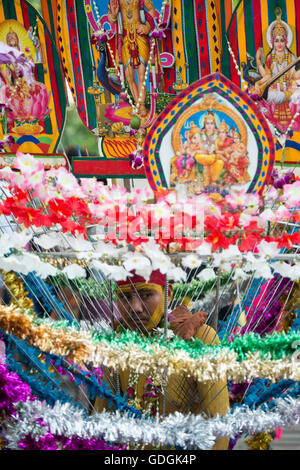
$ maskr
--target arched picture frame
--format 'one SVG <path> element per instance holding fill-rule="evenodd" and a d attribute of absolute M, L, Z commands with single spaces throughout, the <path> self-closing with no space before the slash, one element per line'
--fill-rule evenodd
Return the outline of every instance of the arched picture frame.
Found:
<path fill-rule="evenodd" d="M 275 147 L 273 138 L 265 118 L 248 96 L 225 77 L 217 73 L 196 82 L 183 92 L 178 95 L 158 117 L 147 136 L 144 143 L 144 158 L 146 175 L 153 191 L 157 193 L 162 191 L 175 189 L 179 185 L 185 185 L 190 196 L 204 192 L 214 193 L 221 197 L 228 192 L 230 188 L 244 189 L 249 192 L 261 192 L 271 175 L 275 159 Z M 222 148 L 217 147 L 221 127 L 226 129 L 228 147 L 222 155 Z M 198 147 L 188 148 L 188 134 L 198 134 Z M 204 121 L 209 122 L 209 115 L 214 123 L 214 133 L 206 136 Z M 237 156 L 238 144 L 243 155 Z M 180 166 L 186 169 L 185 173 L 179 173 Z M 235 146 L 234 137 L 238 138 Z"/>

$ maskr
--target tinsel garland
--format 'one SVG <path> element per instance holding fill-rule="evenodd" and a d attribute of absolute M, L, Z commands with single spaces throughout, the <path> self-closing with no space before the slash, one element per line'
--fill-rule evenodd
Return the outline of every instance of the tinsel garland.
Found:
<path fill-rule="evenodd" d="M 92 297 L 104 300 L 107 300 L 107 296 L 106 292 L 107 286 L 107 282 L 103 282 L 103 285 L 95 280 L 91 277 L 87 278 L 67 279 L 63 274 L 59 274 L 54 277 L 49 276 L 45 281 L 49 284 L 59 285 L 64 287 L 68 287 L 73 290 L 78 291 L 84 296 Z M 178 301 L 187 297 L 193 300 L 194 298 L 199 296 L 199 293 L 204 294 L 211 290 L 215 286 L 216 280 L 202 281 L 198 281 L 193 278 L 190 282 L 180 283 L 173 283 L 173 297 Z M 229 278 L 233 279 L 233 273 L 224 272 L 220 278 L 220 285 L 222 286 L 229 283 Z M 116 284 L 112 282 L 113 295 L 115 300 Z"/>
<path fill-rule="evenodd" d="M 2 439 L 1 444 L 2 448 L 6 449 L 27 450 L 80 450 L 84 449 L 91 450 L 123 450 L 126 446 L 113 446 L 102 439 L 93 438 L 89 439 L 76 436 L 68 438 L 63 434 L 52 434 L 49 430 L 47 423 L 43 420 L 41 416 L 36 415 L 31 422 L 27 428 L 25 433 L 22 433 L 23 425 L 20 421 L 20 414 L 18 409 L 24 401 L 28 406 L 31 402 L 35 408 L 36 404 L 49 407 L 42 402 L 40 402 L 31 393 L 30 387 L 20 379 L 18 375 L 9 371 L 5 365 L 0 363 L 0 394 L 1 416 L 0 427 Z M 21 436 L 14 448 L 10 444 L 9 428 L 16 426 L 16 436 Z M 80 415 L 84 420 L 84 414 Z M 72 406 L 73 411 L 77 409 Z"/>
<path fill-rule="evenodd" d="M 254 435 L 274 431 L 280 428 L 291 428 L 300 422 L 300 400 L 287 399 L 278 399 L 275 408 L 271 411 L 261 409 L 251 410 L 247 406 L 240 407 L 223 416 L 219 416 L 209 419 L 201 415 L 184 415 L 178 412 L 161 419 L 152 420 L 141 418 L 136 419 L 125 414 L 102 412 L 85 418 L 81 410 L 75 408 L 69 404 L 56 403 L 52 408 L 47 405 L 36 400 L 29 402 L 16 404 L 16 415 L 14 420 L 9 419 L 3 420 L 2 425 L 4 434 L 7 441 L 7 449 L 17 449 L 26 436 L 33 435 L 37 441 L 43 438 L 46 429 L 36 420 L 42 421 L 52 435 L 72 439 L 102 439 L 106 442 L 131 442 L 143 444 L 154 444 L 161 447 L 174 446 L 184 449 L 195 449 L 208 450 L 212 448 L 217 439 L 243 434 Z"/>
<path fill-rule="evenodd" d="M 43 354 L 47 359 L 43 362 L 41 357 L 41 351 L 33 347 L 29 347 L 24 341 L 20 341 L 2 332 L 6 345 L 6 362 L 10 370 L 17 373 L 25 382 L 29 384 L 32 390 L 39 399 L 44 400 L 51 406 L 58 400 L 62 403 L 69 402 L 74 402 L 73 398 L 67 393 L 60 390 L 60 382 L 55 371 L 51 372 L 50 369 L 51 363 L 65 374 L 73 376 L 74 384 L 86 386 L 90 398 L 95 400 L 95 397 L 104 397 L 110 406 L 121 411 L 126 411 L 136 416 L 140 416 L 141 412 L 134 407 L 129 405 L 126 399 L 118 394 L 114 394 L 106 383 L 102 383 L 94 376 L 95 371 L 85 371 L 81 370 L 73 364 L 67 362 L 61 357 L 56 356 L 52 354 Z M 30 374 L 25 372 L 21 366 L 20 359 L 25 366 L 29 365 L 30 369 Z M 38 378 L 31 376 L 31 370 L 37 370 Z M 97 375 L 101 374 L 101 371 L 97 370 Z M 18 360 L 13 357 L 17 354 Z M 81 407 L 79 403 L 75 405 Z"/>
<path fill-rule="evenodd" d="M 10 303 L 18 307 L 21 307 L 26 310 L 34 308 L 34 302 L 28 297 L 28 293 L 25 289 L 24 284 L 18 275 L 12 271 L 8 272 L 1 270 L 1 273 L 5 287 L 7 288 L 10 296 Z"/>
<path fill-rule="evenodd" d="M 84 363 L 93 364 L 94 368 L 104 365 L 116 370 L 132 369 L 150 376 L 154 374 L 157 378 L 182 373 L 194 378 L 200 382 L 223 379 L 231 380 L 235 383 L 241 383 L 256 377 L 265 378 L 275 382 L 278 378 L 296 380 L 300 380 L 300 362 L 292 359 L 297 356 L 297 347 L 300 341 L 300 337 L 298 333 L 285 334 L 279 333 L 262 338 L 258 335 L 252 334 L 235 338 L 230 342 L 223 341 L 220 345 L 214 346 L 206 345 L 199 340 L 187 342 L 176 337 L 169 342 L 163 337 L 147 338 L 127 330 L 117 336 L 111 333 L 87 332 L 80 332 L 68 327 L 61 327 L 62 323 L 56 324 L 35 318 L 31 315 L 10 307 L 0 306 L 0 326 L 6 333 L 15 335 L 19 339 L 25 339 L 42 351 L 64 357 L 68 360 L 80 366 Z"/>
<path fill-rule="evenodd" d="M 54 310 L 58 311 L 71 325 L 74 320 L 70 316 L 67 311 L 63 308 L 64 302 L 59 302 L 54 294 L 52 285 L 48 285 L 48 283 L 41 279 L 33 273 L 29 273 L 28 275 L 24 277 L 26 286 L 29 292 L 29 296 L 34 302 L 36 298 L 39 298 L 42 303 L 43 307 L 49 315 Z M 36 306 L 36 310 L 38 310 L 38 306 Z"/>

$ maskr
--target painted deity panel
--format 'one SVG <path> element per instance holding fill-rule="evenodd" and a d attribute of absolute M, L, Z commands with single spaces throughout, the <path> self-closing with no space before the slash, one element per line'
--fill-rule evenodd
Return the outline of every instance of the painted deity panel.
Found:
<path fill-rule="evenodd" d="M 189 197 L 203 193 L 213 194 L 216 200 L 220 200 L 233 188 L 250 192 L 261 192 L 271 175 L 275 159 L 275 149 L 274 140 L 267 122 L 248 95 L 237 87 L 221 74 L 212 74 L 196 82 L 174 99 L 157 119 L 146 138 L 144 143 L 146 175 L 154 192 L 159 193 L 166 191 L 183 191 Z"/>

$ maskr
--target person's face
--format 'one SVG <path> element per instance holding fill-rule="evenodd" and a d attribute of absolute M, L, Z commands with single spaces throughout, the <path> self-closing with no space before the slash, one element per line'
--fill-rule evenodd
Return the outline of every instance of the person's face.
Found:
<path fill-rule="evenodd" d="M 215 129 L 215 125 L 213 120 L 212 119 L 208 119 L 205 124 L 205 129 L 208 134 L 212 134 L 213 133 Z"/>
<path fill-rule="evenodd" d="M 198 133 L 194 134 L 191 138 L 191 142 L 194 144 L 200 144 L 201 140 L 201 136 L 200 133 Z"/>
<path fill-rule="evenodd" d="M 219 131 L 219 136 L 221 140 L 225 140 L 226 136 L 227 135 L 225 130 L 223 129 Z"/>
<path fill-rule="evenodd" d="M 236 144 L 240 143 L 240 139 L 241 141 L 240 137 L 241 136 L 235 135 L 234 137 L 234 141 Z"/>
<path fill-rule="evenodd" d="M 131 291 L 127 292 L 118 291 L 117 306 L 122 317 L 125 321 L 125 326 L 133 330 L 138 331 L 146 332 L 147 330 L 146 326 L 149 324 L 151 318 L 155 311 L 163 302 L 163 294 L 152 288 L 145 287 L 138 289 L 132 287 Z M 153 325 L 154 327 L 158 325 Z"/>
<path fill-rule="evenodd" d="M 17 45 L 17 43 L 15 39 L 14 38 L 10 38 L 8 42 L 8 46 L 9 45 L 12 47 L 16 47 Z"/>
<path fill-rule="evenodd" d="M 275 51 L 279 53 L 284 51 L 286 46 L 286 41 L 284 37 L 285 36 L 280 35 L 278 36 L 276 36 L 274 40 L 274 47 Z"/>

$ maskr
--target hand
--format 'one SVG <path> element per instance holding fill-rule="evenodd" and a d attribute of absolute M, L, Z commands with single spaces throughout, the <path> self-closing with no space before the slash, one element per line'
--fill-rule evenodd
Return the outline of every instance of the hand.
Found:
<path fill-rule="evenodd" d="M 110 0 L 110 8 L 112 16 L 117 17 L 119 10 L 119 5 L 118 0 Z"/>
<path fill-rule="evenodd" d="M 142 24 L 138 26 L 137 25 L 137 30 L 136 28 L 137 34 L 142 35 L 148 35 L 151 29 L 150 25 L 146 25 Z"/>
<path fill-rule="evenodd" d="M 171 312 L 170 319 L 170 325 L 174 333 L 178 336 L 186 340 L 189 340 L 196 335 L 198 329 L 206 322 L 207 318 L 207 312 L 200 312 L 193 314 L 190 311 L 185 305 L 181 305 Z"/>

